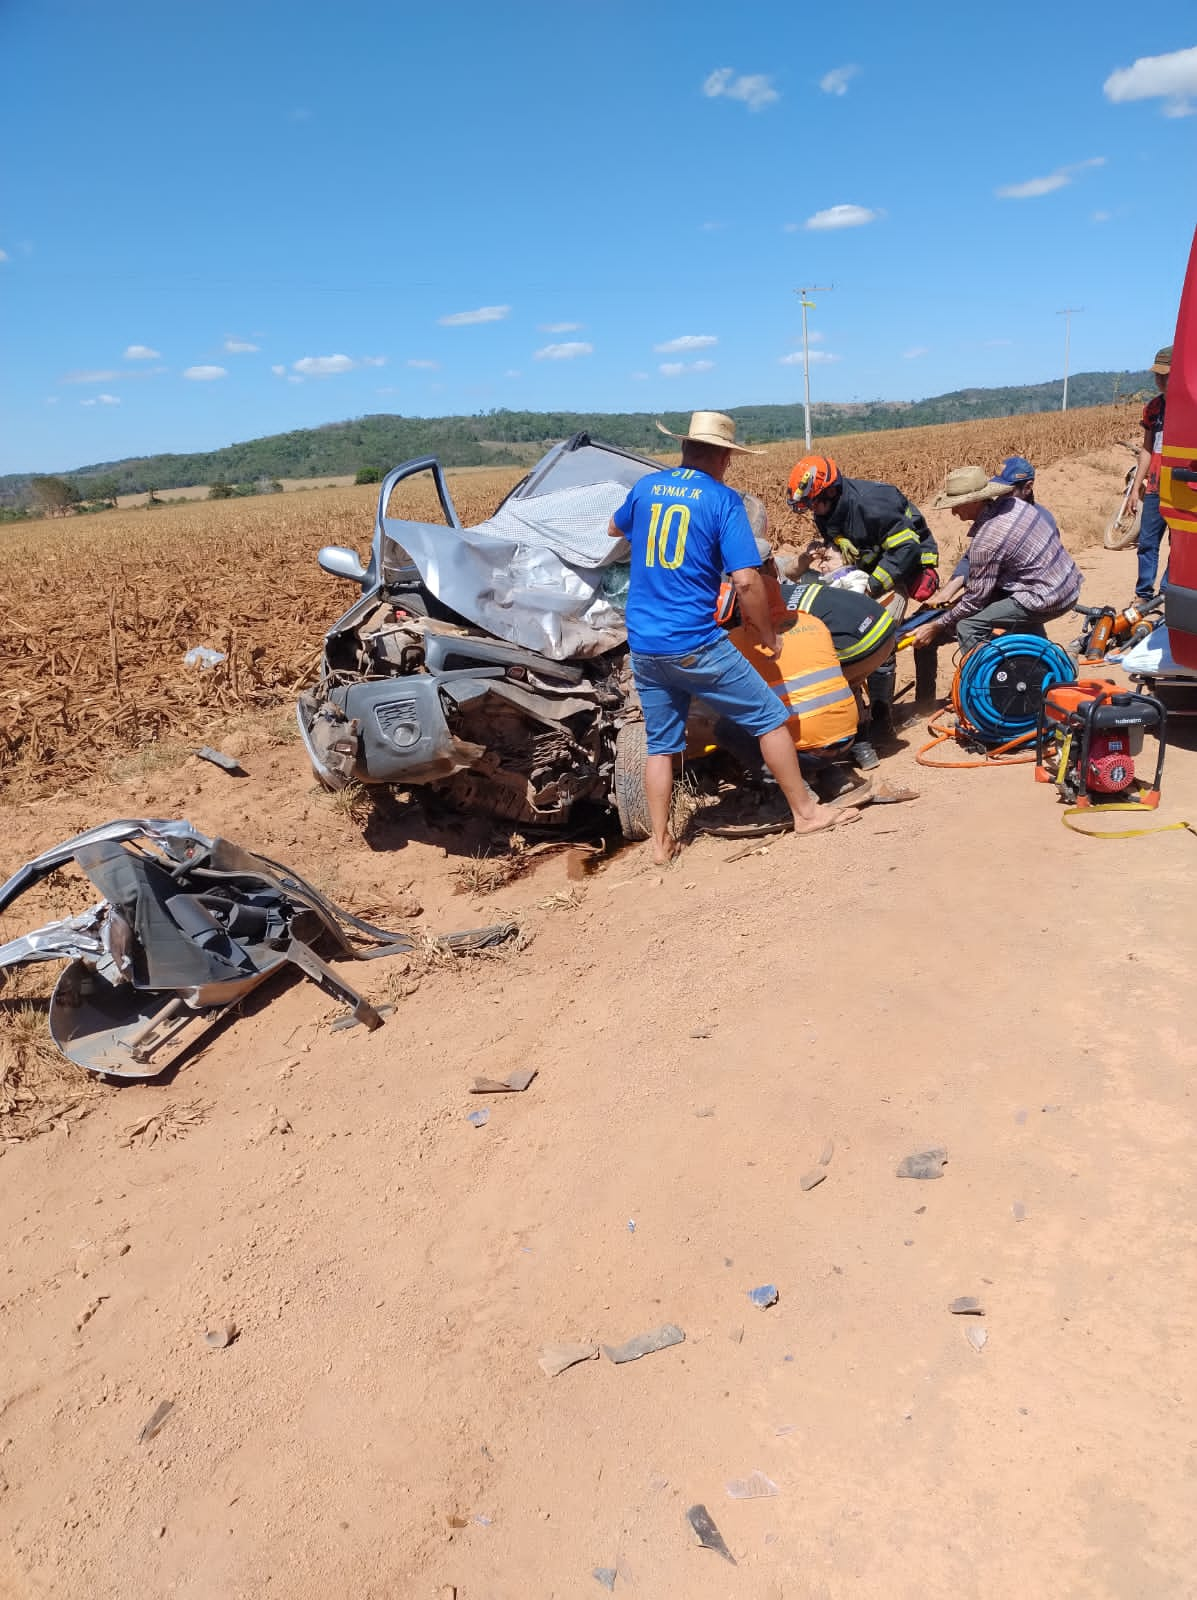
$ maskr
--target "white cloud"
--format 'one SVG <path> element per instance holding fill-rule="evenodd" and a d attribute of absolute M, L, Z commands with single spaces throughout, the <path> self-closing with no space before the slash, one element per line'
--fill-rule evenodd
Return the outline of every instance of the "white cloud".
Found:
<path fill-rule="evenodd" d="M 858 66 L 850 64 L 835 68 L 826 73 L 819 81 L 819 87 L 823 92 L 836 96 L 843 96 L 847 93 L 848 83 L 860 70 Z"/>
<path fill-rule="evenodd" d="M 818 212 L 806 220 L 802 227 L 808 230 L 829 230 L 855 227 L 868 224 L 876 220 L 881 216 L 881 212 L 852 204 L 839 204 Z M 786 231 L 794 231 L 791 224 Z"/>
<path fill-rule="evenodd" d="M 655 352 L 665 354 L 679 353 L 712 347 L 718 343 L 717 336 L 705 335 L 686 335 L 677 337 L 653 346 Z"/>
<path fill-rule="evenodd" d="M 1012 199 L 1035 198 L 1056 191 L 1072 183 L 1074 175 L 1088 169 L 1105 165 L 1105 157 L 1096 157 L 1061 167 L 1047 176 L 1033 178 L 1020 183 L 999 187 L 995 192 L 998 197 Z"/>
<path fill-rule="evenodd" d="M 9 257 L 6 251 L 0 249 L 0 263 L 8 262 Z"/>
<path fill-rule="evenodd" d="M 924 346 L 913 346 L 903 352 L 903 359 L 912 360 L 921 358 L 929 353 L 929 348 Z"/>
<path fill-rule="evenodd" d="M 704 359 L 691 362 L 667 362 L 659 365 L 658 370 L 663 376 L 672 377 L 692 373 L 701 373 L 713 370 L 714 362 Z"/>
<path fill-rule="evenodd" d="M 54 395 L 45 398 L 45 405 L 55 405 L 59 403 L 61 397 Z"/>
<path fill-rule="evenodd" d="M 254 343 L 231 336 L 227 336 L 224 341 L 223 348 L 227 353 L 257 353 L 261 347 Z"/>
<path fill-rule="evenodd" d="M 130 344 L 124 352 L 124 360 L 153 360 L 160 359 L 160 352 L 150 347 L 140 344 Z"/>
<path fill-rule="evenodd" d="M 273 364 L 270 369 L 273 375 L 280 377 L 286 376 L 286 367 L 282 364 Z"/>
<path fill-rule="evenodd" d="M 579 331 L 584 325 L 577 322 L 565 321 L 539 325 L 539 331 L 554 334 L 561 334 Z"/>
<path fill-rule="evenodd" d="M 809 361 L 810 365 L 821 364 L 828 364 L 838 362 L 842 359 L 840 355 L 818 349 L 809 350 Z M 801 365 L 803 358 L 801 349 L 787 354 L 779 358 L 779 363 L 786 365 Z"/>
<path fill-rule="evenodd" d="M 634 371 L 629 376 L 632 381 L 640 382 L 649 380 L 650 375 L 647 371 Z"/>
<path fill-rule="evenodd" d="M 366 367 L 380 368 L 386 365 L 386 356 L 362 356 L 360 364 Z"/>
<path fill-rule="evenodd" d="M 196 381 L 212 381 L 224 378 L 227 374 L 226 368 L 214 365 L 197 365 L 185 369 L 182 375 L 185 379 Z"/>
<path fill-rule="evenodd" d="M 1197 45 L 1186 49 L 1158 56 L 1138 58 L 1129 68 L 1118 69 L 1109 76 L 1103 86 L 1104 93 L 1111 102 L 1120 103 L 1157 98 L 1164 98 L 1163 115 L 1170 117 L 1184 117 L 1197 112 L 1189 97 L 1197 95 Z"/>
<path fill-rule="evenodd" d="M 81 405 L 90 407 L 98 405 L 111 406 L 118 406 L 121 402 L 118 396 L 102 393 L 98 395 L 82 400 Z"/>
<path fill-rule="evenodd" d="M 549 344 L 534 352 L 534 360 L 567 360 L 592 354 L 594 347 L 590 342 L 570 342 Z"/>
<path fill-rule="evenodd" d="M 103 382 L 108 382 L 123 376 L 119 371 L 108 369 L 102 370 L 87 370 L 75 371 L 65 374 L 61 381 L 65 383 L 80 384 Z"/>
<path fill-rule="evenodd" d="M 376 389 L 376 393 L 380 395 L 390 395 L 398 392 L 397 387 L 393 385 L 380 386 Z"/>
<path fill-rule="evenodd" d="M 723 229 L 728 225 L 724 222 L 718 221 L 706 221 L 701 224 L 701 231 L 710 232 L 719 231 Z"/>
<path fill-rule="evenodd" d="M 295 385 L 301 385 L 304 381 L 304 377 L 294 374 L 288 374 L 287 379 L 288 383 Z"/>
<path fill-rule="evenodd" d="M 439 370 L 440 363 L 434 360 L 421 358 L 411 358 L 406 361 L 406 366 L 411 369 L 432 371 Z"/>
<path fill-rule="evenodd" d="M 345 354 L 335 354 L 330 356 L 312 356 L 301 358 L 293 363 L 293 371 L 304 376 L 324 376 L 340 374 L 354 369 L 359 364 Z"/>
<path fill-rule="evenodd" d="M 505 377 L 509 379 L 516 379 L 522 376 L 522 371 L 519 369 L 507 369 L 504 374 Z"/>
<path fill-rule="evenodd" d="M 458 312 L 443 316 L 438 319 L 439 324 L 445 326 L 465 326 L 500 321 L 507 318 L 511 310 L 511 306 L 484 306 L 474 310 Z"/>
<path fill-rule="evenodd" d="M 1097 210 L 1092 213 L 1092 221 L 1095 223 L 1104 223 L 1112 220 L 1112 213 L 1104 210 Z"/>
<path fill-rule="evenodd" d="M 766 75 L 737 75 L 733 68 L 720 68 L 710 73 L 703 83 L 702 91 L 705 96 L 712 98 L 725 97 L 745 103 L 751 111 L 756 112 L 780 99 L 780 95 Z"/>

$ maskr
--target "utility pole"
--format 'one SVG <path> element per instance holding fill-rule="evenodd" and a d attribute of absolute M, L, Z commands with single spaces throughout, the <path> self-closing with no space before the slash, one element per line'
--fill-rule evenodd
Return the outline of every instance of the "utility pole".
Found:
<path fill-rule="evenodd" d="M 1066 413 L 1068 400 L 1069 354 L 1070 350 L 1070 327 L 1072 315 L 1081 313 L 1084 308 L 1062 308 L 1056 314 L 1065 316 L 1066 323 L 1064 370 L 1062 411 Z"/>
<path fill-rule="evenodd" d="M 794 290 L 799 294 L 802 311 L 802 342 L 804 393 L 804 422 L 805 448 L 808 454 L 811 449 L 811 422 L 807 310 L 814 308 L 815 303 L 806 297 L 815 292 L 831 292 L 834 286 L 808 286 Z"/>

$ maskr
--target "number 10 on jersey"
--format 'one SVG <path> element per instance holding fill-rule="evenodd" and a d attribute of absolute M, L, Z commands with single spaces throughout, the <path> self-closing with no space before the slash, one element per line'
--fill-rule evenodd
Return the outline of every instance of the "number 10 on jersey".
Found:
<path fill-rule="evenodd" d="M 658 565 L 667 569 L 676 569 L 683 564 L 691 510 L 687 505 L 654 503 L 651 512 L 645 561 L 647 567 Z"/>

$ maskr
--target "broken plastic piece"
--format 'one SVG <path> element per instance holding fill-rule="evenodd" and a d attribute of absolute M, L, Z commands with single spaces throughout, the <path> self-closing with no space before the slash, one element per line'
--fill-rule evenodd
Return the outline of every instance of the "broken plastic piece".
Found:
<path fill-rule="evenodd" d="M 833 1157 L 835 1148 L 834 1143 L 831 1139 L 827 1139 L 824 1143 L 819 1158 L 819 1163 L 825 1167 L 829 1165 Z"/>
<path fill-rule="evenodd" d="M 207 647 L 197 646 L 190 649 L 184 654 L 183 661 L 186 666 L 193 667 L 198 666 L 202 669 L 206 670 L 218 665 L 226 659 L 226 653 Z"/>
<path fill-rule="evenodd" d="M 905 1158 L 897 1169 L 897 1176 L 915 1179 L 938 1179 L 942 1177 L 944 1165 L 948 1157 L 947 1149 L 937 1148 L 915 1153 Z"/>
<path fill-rule="evenodd" d="M 986 1329 L 980 1325 L 972 1324 L 965 1329 L 965 1335 L 969 1342 L 978 1354 L 982 1351 L 987 1341 L 988 1335 Z"/>
<path fill-rule="evenodd" d="M 774 1285 L 763 1285 L 748 1291 L 748 1297 L 753 1304 L 762 1309 L 770 1307 L 777 1303 L 779 1299 L 779 1292 Z"/>
<path fill-rule="evenodd" d="M 697 1503 L 686 1511 L 686 1518 L 700 1545 L 705 1548 L 714 1550 L 732 1565 L 737 1564 L 705 1506 Z"/>
<path fill-rule="evenodd" d="M 484 1126 L 488 1123 L 490 1116 L 490 1112 L 488 1108 L 481 1108 L 468 1114 L 467 1121 L 476 1128 L 480 1128 Z"/>
<path fill-rule="evenodd" d="M 984 1316 L 984 1309 L 979 1299 L 969 1296 L 961 1296 L 953 1300 L 948 1307 L 949 1312 L 956 1315 L 965 1315 Z"/>
<path fill-rule="evenodd" d="M 330 1024 L 330 1032 L 338 1032 L 345 1031 L 358 1025 L 363 1021 L 355 1013 L 351 1012 L 338 1017 Z M 394 1004 L 385 1004 L 374 1008 L 380 1018 L 392 1014 L 395 1009 Z"/>
<path fill-rule="evenodd" d="M 747 1500 L 777 1496 L 779 1492 L 778 1487 L 775 1483 L 758 1470 L 741 1480 L 729 1480 L 725 1487 L 730 1498 L 738 1500 Z"/>
<path fill-rule="evenodd" d="M 800 1187 L 803 1192 L 808 1192 L 825 1181 L 827 1174 L 825 1168 L 819 1167 L 810 1170 L 802 1175 L 800 1179 Z"/>
<path fill-rule="evenodd" d="M 565 1343 L 544 1345 L 538 1363 L 547 1376 L 555 1377 L 579 1362 L 597 1359 L 599 1354 L 597 1345 L 586 1343 Z"/>
<path fill-rule="evenodd" d="M 217 1350 L 227 1348 L 237 1337 L 238 1330 L 232 1319 L 227 1319 L 205 1332 L 205 1343 L 209 1348 Z"/>
<path fill-rule="evenodd" d="M 159 1404 L 143 1426 L 139 1434 L 139 1442 L 147 1442 L 155 1437 L 174 1408 L 174 1401 L 166 1400 Z"/>
<path fill-rule="evenodd" d="M 605 1588 L 610 1591 L 614 1590 L 617 1573 L 616 1568 L 596 1567 L 592 1571 L 592 1576 Z"/>
<path fill-rule="evenodd" d="M 193 752 L 196 757 L 219 767 L 230 774 L 244 774 L 244 769 L 238 759 L 220 752 L 209 746 L 195 747 Z"/>
<path fill-rule="evenodd" d="M 537 1074 L 538 1068 L 522 1068 L 510 1073 L 507 1078 L 500 1080 L 477 1076 L 469 1092 L 477 1094 L 519 1093 L 525 1091 Z"/>
<path fill-rule="evenodd" d="M 614 1364 L 622 1364 L 684 1342 L 686 1334 L 674 1324 L 667 1324 L 655 1330 L 636 1336 L 619 1346 L 603 1345 L 603 1351 Z"/>

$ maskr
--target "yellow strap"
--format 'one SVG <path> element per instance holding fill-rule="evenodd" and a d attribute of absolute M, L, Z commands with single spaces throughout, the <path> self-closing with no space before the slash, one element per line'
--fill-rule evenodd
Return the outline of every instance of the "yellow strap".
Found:
<path fill-rule="evenodd" d="M 1144 808 L 1136 802 L 1121 802 L 1092 807 L 1070 807 L 1062 814 L 1062 823 L 1071 830 L 1092 838 L 1114 840 L 1145 836 L 1164 832 L 1186 830 L 1197 835 L 1197 830 L 1187 820 L 1147 828 L 1113 831 L 1107 831 L 1082 827 L 1069 819 L 1079 815 L 1092 816 L 1099 812 L 1117 811 L 1124 812 L 1141 812 Z"/>

